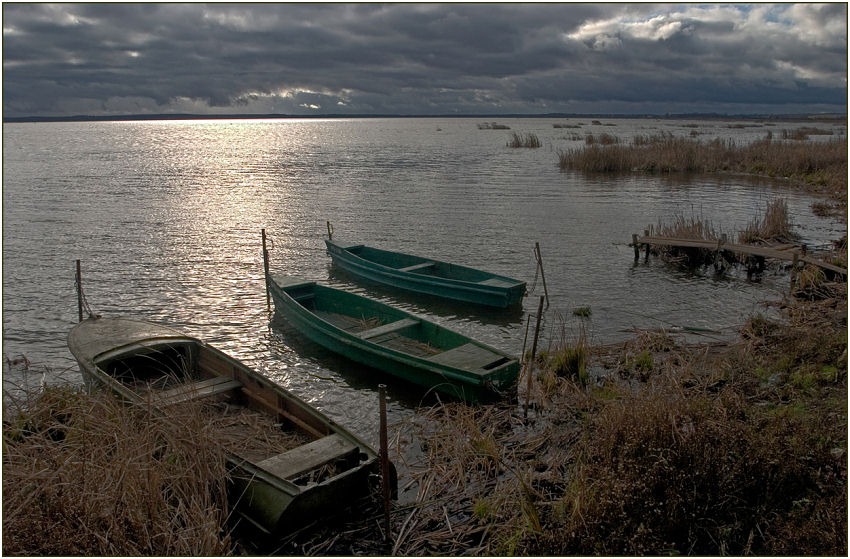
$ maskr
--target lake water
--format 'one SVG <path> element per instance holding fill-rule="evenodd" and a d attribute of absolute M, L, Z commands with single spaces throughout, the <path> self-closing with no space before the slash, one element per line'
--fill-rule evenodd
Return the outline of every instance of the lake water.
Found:
<path fill-rule="evenodd" d="M 359 285 L 333 267 L 323 248 L 327 220 L 334 225 L 334 237 L 469 265 L 534 283 L 536 265 L 533 247 L 539 241 L 550 300 L 541 345 L 580 328 L 573 309 L 590 306 L 592 315 L 585 327 L 594 344 L 623 340 L 632 328 L 700 327 L 718 331 L 721 339 L 733 335 L 751 314 L 765 311 L 762 301 L 780 299 L 788 284 L 787 272 L 773 271 L 751 283 L 740 270 L 717 278 L 711 269 L 695 273 L 655 260 L 634 262 L 630 235 L 680 214 L 707 219 L 732 237 L 777 197 L 786 198 L 797 230 L 809 245 L 824 245 L 846 233 L 846 226 L 812 215 L 810 196 L 785 188 L 782 183 L 737 176 L 591 176 L 558 170 L 558 149 L 583 145 L 583 134 L 609 133 L 624 139 L 661 132 L 748 141 L 802 126 L 793 122 L 743 127 L 720 121 L 631 120 L 501 119 L 511 130 L 478 129 L 483 119 L 444 119 L 241 120 L 6 124 L 3 128 L 3 326 L 4 389 L 40 381 L 46 366 L 45 381 L 80 380 L 65 340 L 78 315 L 74 279 L 75 259 L 81 259 L 84 292 L 93 311 L 104 316 L 125 315 L 163 322 L 196 335 L 253 366 L 369 440 L 377 442 L 377 382 L 388 383 L 390 419 L 403 418 L 421 399 L 421 391 L 325 352 L 266 311 L 260 229 L 271 237 L 271 268 L 363 293 L 422 315 L 518 355 L 522 348 L 528 319 L 543 292 L 542 280 L 517 312 L 487 311 L 427 300 Z M 544 145 L 537 150 L 506 147 L 512 132 L 536 134 Z M 553 128 L 554 123 L 580 128 Z"/>

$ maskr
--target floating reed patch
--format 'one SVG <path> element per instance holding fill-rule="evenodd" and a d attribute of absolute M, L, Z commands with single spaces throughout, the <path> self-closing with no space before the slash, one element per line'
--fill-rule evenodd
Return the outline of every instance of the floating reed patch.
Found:
<path fill-rule="evenodd" d="M 178 406 L 168 417 L 153 413 L 148 405 L 125 405 L 103 391 L 88 396 L 81 388 L 57 386 L 4 406 L 3 451 L 3 554 L 18 555 L 206 556 L 228 554 L 232 544 L 226 528 L 227 509 L 225 456 L 198 407 Z"/>
<path fill-rule="evenodd" d="M 538 136 L 532 133 L 522 134 L 515 132 L 513 132 L 510 139 L 507 143 L 508 147 L 517 148 L 538 148 L 542 146 Z"/>
<path fill-rule="evenodd" d="M 489 123 L 480 123 L 477 125 L 478 129 L 487 130 L 509 130 L 510 128 L 509 126 L 501 124 L 494 122 Z"/>

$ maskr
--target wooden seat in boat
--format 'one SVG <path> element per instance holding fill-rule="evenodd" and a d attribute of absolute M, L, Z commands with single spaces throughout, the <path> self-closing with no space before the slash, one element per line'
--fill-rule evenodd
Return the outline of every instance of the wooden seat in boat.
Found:
<path fill-rule="evenodd" d="M 274 456 L 257 463 L 258 466 L 283 479 L 292 479 L 328 463 L 350 456 L 358 451 L 358 446 L 347 439 L 337 434 L 331 434 L 304 445 L 297 447 Z"/>

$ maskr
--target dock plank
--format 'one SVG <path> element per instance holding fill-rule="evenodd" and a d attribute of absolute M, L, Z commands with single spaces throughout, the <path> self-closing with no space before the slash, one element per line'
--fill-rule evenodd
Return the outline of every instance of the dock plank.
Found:
<path fill-rule="evenodd" d="M 655 236 L 650 235 L 637 238 L 635 243 L 643 245 L 675 246 L 689 248 L 700 248 L 708 250 L 722 250 L 742 254 L 746 254 L 782 260 L 794 260 L 795 256 L 800 261 L 847 276 L 847 269 L 820 260 L 808 255 L 804 255 L 801 247 L 794 245 L 745 245 L 712 240 L 689 239 Z"/>

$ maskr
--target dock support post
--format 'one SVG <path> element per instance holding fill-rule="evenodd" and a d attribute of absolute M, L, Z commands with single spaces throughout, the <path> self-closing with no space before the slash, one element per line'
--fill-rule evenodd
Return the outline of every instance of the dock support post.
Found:
<path fill-rule="evenodd" d="M 648 261 L 650 250 L 650 245 L 649 243 L 645 243 L 645 262 L 649 262 Z M 649 235 L 649 230 L 645 230 L 644 233 L 644 237 L 648 237 Z"/>
<path fill-rule="evenodd" d="M 382 491 L 385 533 L 384 534 L 385 541 L 389 541 L 391 537 L 390 528 L 390 490 L 387 427 L 386 405 L 385 396 L 386 385 L 379 383 L 379 401 L 380 427 L 380 458 L 382 482 Z"/>
<path fill-rule="evenodd" d="M 78 258 L 76 261 L 76 272 L 75 279 L 77 295 L 78 303 L 78 314 L 79 322 L 83 322 L 83 301 L 81 281 L 81 262 Z"/>
<path fill-rule="evenodd" d="M 533 372 L 540 327 L 543 310 L 544 297 L 540 296 L 539 304 L 537 314 L 536 325 L 531 354 L 526 363 L 526 370 L 527 382 L 526 397 L 524 405 L 524 417 L 527 418 L 532 385 L 532 376 Z"/>
<path fill-rule="evenodd" d="M 269 266 L 269 256 L 267 248 L 266 235 L 266 231 L 264 227 L 262 230 L 262 244 L 264 267 L 264 284 L 266 288 L 267 310 L 271 312 L 270 298 L 270 294 L 268 286 Z"/>

